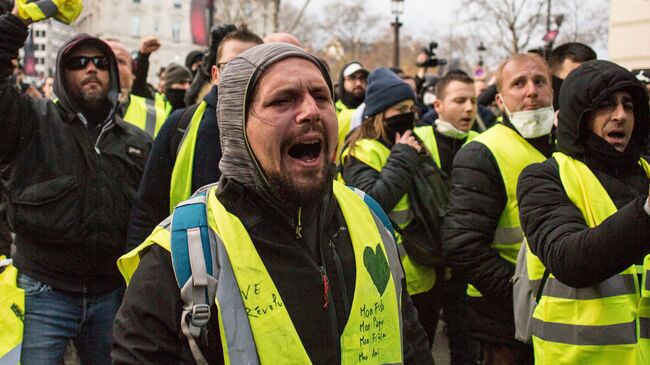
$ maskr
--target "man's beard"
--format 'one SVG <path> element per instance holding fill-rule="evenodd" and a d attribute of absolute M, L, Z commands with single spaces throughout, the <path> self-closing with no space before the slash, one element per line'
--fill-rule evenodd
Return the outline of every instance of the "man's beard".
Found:
<path fill-rule="evenodd" d="M 365 93 L 362 93 L 359 97 L 355 97 L 354 93 L 346 91 L 347 90 L 343 89 L 343 94 L 341 97 L 342 100 L 345 105 L 352 109 L 356 109 L 360 104 L 364 102 L 365 98 Z"/>
<path fill-rule="evenodd" d="M 304 186 L 300 186 L 294 182 L 291 175 L 286 172 L 274 172 L 267 175 L 268 181 L 273 194 L 280 201 L 290 206 L 302 206 L 306 204 L 318 203 L 324 194 L 331 186 L 336 170 L 335 164 L 327 161 L 327 165 L 323 169 L 322 179 L 315 180 Z"/>
<path fill-rule="evenodd" d="M 76 99 L 76 101 L 80 108 L 86 110 L 90 110 L 101 107 L 105 105 L 107 101 L 107 92 L 105 91 L 101 82 L 96 76 L 90 76 L 81 82 L 81 87 L 78 92 Z M 83 89 L 83 86 L 90 81 L 96 82 L 101 88 L 97 88 L 86 90 Z"/>

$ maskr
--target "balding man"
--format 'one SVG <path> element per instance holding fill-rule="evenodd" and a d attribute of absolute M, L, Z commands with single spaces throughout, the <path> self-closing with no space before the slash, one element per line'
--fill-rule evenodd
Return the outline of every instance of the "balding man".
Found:
<path fill-rule="evenodd" d="M 498 93 L 496 99 L 497 105 L 504 113 L 503 122 L 498 123 L 473 140 L 458 152 L 453 162 L 452 185 L 448 210 L 443 229 L 443 240 L 449 264 L 456 272 L 466 277 L 471 285 L 468 290 L 470 307 L 469 316 L 472 334 L 480 340 L 483 359 L 488 364 L 532 364 L 532 347 L 517 342 L 514 338 L 513 308 L 511 279 L 514 273 L 516 259 L 523 237 L 519 222 L 519 216 L 515 191 L 518 176 L 526 165 L 545 160 L 553 150 L 550 134 L 554 118 L 552 102 L 551 73 L 544 60 L 536 54 L 517 54 L 499 65 L 496 75 Z"/>
<path fill-rule="evenodd" d="M 292 44 L 299 47 L 303 47 L 300 42 L 294 35 L 284 32 L 278 32 L 269 34 L 263 39 L 265 43 L 280 42 Z"/>

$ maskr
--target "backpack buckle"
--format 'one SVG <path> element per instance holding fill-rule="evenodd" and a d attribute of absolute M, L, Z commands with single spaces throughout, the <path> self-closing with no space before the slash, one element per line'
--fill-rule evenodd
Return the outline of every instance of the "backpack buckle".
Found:
<path fill-rule="evenodd" d="M 198 327 L 202 327 L 206 326 L 209 320 L 211 313 L 210 306 L 207 304 L 195 304 L 192 308 L 190 315 L 190 321 L 192 325 Z"/>

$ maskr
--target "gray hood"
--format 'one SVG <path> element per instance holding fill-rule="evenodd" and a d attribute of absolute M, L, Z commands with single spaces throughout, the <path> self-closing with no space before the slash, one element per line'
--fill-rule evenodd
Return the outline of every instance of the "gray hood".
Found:
<path fill-rule="evenodd" d="M 260 193 L 265 197 L 273 199 L 272 191 L 269 186 L 268 182 L 257 161 L 249 144 L 245 131 L 247 112 L 251 103 L 251 96 L 265 70 L 277 62 L 290 57 L 297 57 L 305 59 L 315 64 L 321 71 L 331 92 L 333 91 L 330 77 L 326 64 L 297 46 L 285 43 L 270 43 L 256 46 L 245 51 L 228 63 L 222 73 L 219 88 L 217 110 L 217 115 L 219 123 L 222 154 L 219 166 L 223 176 L 241 183 L 247 188 Z"/>

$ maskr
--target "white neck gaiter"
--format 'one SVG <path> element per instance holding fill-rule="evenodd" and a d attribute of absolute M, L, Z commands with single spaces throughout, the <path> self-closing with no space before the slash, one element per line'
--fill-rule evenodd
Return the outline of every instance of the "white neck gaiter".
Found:
<path fill-rule="evenodd" d="M 455 127 L 450 123 L 442 120 L 438 118 L 434 123 L 437 131 L 441 134 L 447 137 L 455 139 L 464 139 L 468 136 L 469 132 L 467 132 L 460 130 Z"/>

